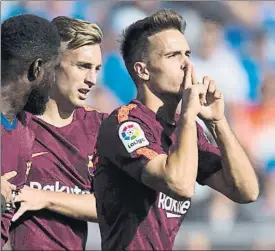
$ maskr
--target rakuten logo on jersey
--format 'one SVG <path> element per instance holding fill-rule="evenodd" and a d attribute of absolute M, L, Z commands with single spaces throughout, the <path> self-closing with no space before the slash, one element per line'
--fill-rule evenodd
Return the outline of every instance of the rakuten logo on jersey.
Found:
<path fill-rule="evenodd" d="M 73 187 L 65 186 L 61 186 L 59 182 L 60 181 L 56 181 L 54 185 L 47 185 L 43 186 L 38 182 L 30 182 L 30 187 L 36 189 L 52 191 L 59 192 L 63 192 L 75 194 L 90 194 L 90 191 L 86 190 L 82 190 L 77 186 Z"/>
<path fill-rule="evenodd" d="M 160 192 L 159 194 L 158 207 L 159 208 L 163 209 L 170 212 L 166 212 L 167 217 L 170 218 L 180 217 L 185 214 L 186 214 L 191 204 L 192 203 L 188 200 L 184 201 L 178 201 Z"/>

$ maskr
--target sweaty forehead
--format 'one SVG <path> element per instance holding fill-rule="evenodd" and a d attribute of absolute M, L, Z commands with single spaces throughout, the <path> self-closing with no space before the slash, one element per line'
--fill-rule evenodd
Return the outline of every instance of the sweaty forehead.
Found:
<path fill-rule="evenodd" d="M 189 46 L 183 34 L 179 31 L 175 29 L 170 29 L 158 33 L 150 37 L 149 38 L 150 48 L 152 52 L 152 53 L 156 53 L 160 55 L 162 55 L 171 51 L 185 51 L 190 50 Z"/>
<path fill-rule="evenodd" d="M 82 62 L 89 63 L 95 65 L 101 65 L 102 61 L 102 57 L 100 45 L 96 44 L 97 45 L 86 45 L 81 47 L 74 50 L 68 50 L 65 52 L 66 60 L 68 59 L 74 62 Z"/>

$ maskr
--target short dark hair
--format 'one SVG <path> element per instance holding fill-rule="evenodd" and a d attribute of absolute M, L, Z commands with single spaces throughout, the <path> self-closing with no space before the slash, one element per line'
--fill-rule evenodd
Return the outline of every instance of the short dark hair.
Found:
<path fill-rule="evenodd" d="M 123 34 L 123 38 L 121 44 L 121 53 L 125 63 L 126 67 L 134 80 L 133 69 L 134 63 L 138 61 L 146 61 L 148 58 L 148 48 L 149 44 L 148 41 L 148 37 L 165 30 L 172 29 L 178 30 L 182 33 L 184 33 L 186 27 L 186 23 L 181 16 L 172 10 L 166 9 L 161 9 L 150 16 L 136 22 L 132 24 L 125 30 Z"/>
<path fill-rule="evenodd" d="M 32 62 L 41 57 L 44 63 L 58 55 L 60 44 L 60 37 L 57 29 L 55 25 L 51 24 L 48 20 L 35 15 L 27 14 L 12 17 L 3 22 L 1 26 L 1 61 L 2 69 L 1 76 L 2 80 L 10 76 L 10 74 L 15 75 L 21 74 L 26 71 Z"/>

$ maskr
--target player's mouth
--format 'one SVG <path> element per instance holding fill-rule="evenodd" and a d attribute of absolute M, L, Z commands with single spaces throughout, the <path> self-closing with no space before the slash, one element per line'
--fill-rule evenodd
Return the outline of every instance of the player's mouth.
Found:
<path fill-rule="evenodd" d="M 79 94 L 80 98 L 80 99 L 85 100 L 87 97 L 90 91 L 90 89 L 82 88 L 80 89 L 78 89 L 78 91 L 80 95 Z"/>

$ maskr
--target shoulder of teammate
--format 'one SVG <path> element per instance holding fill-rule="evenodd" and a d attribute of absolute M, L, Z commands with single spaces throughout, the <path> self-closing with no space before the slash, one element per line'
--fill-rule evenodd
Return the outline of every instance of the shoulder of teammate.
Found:
<path fill-rule="evenodd" d="M 86 107 L 76 109 L 75 113 L 76 112 L 77 113 L 76 116 L 81 119 L 95 119 L 99 121 L 100 124 L 105 118 L 106 118 L 110 115 L 109 114 L 102 112 L 94 108 L 89 106 L 84 106 Z"/>
<path fill-rule="evenodd" d="M 101 126 L 99 134 L 99 148 L 104 155 L 108 155 L 111 159 L 119 157 L 119 159 L 126 158 L 137 158 L 142 156 L 149 160 L 153 158 L 157 155 L 162 152 L 159 148 L 161 147 L 156 144 L 156 138 L 154 133 L 153 128 L 148 122 L 145 122 L 143 118 L 144 114 L 140 111 L 136 104 L 128 104 L 130 105 L 125 105 L 115 110 L 108 118 L 104 120 Z"/>
<path fill-rule="evenodd" d="M 30 113 L 25 111 L 22 111 L 18 113 L 17 116 L 18 121 L 24 126 L 28 126 L 32 119 L 34 115 Z"/>
<path fill-rule="evenodd" d="M 34 115 L 30 113 L 25 111 L 21 111 L 17 116 L 18 122 L 22 125 L 16 128 L 21 128 L 17 130 L 19 130 L 21 139 L 25 141 L 25 148 L 31 148 L 35 138 L 35 134 L 31 125 L 32 123 L 32 119 L 34 116 Z"/>
<path fill-rule="evenodd" d="M 135 104 L 128 104 L 130 105 L 123 106 L 117 109 L 106 119 L 102 123 L 99 132 L 96 157 L 97 156 L 97 160 L 96 162 L 98 173 L 100 173 L 100 166 L 106 166 L 106 163 L 111 163 L 118 167 L 130 176 L 141 182 L 142 173 L 148 163 L 161 153 L 163 153 L 161 146 L 158 142 L 156 135 L 155 136 L 153 127 L 144 117 L 147 115 L 141 111 Z M 112 167 L 108 164 L 108 166 Z"/>

